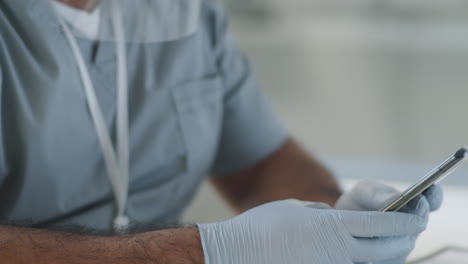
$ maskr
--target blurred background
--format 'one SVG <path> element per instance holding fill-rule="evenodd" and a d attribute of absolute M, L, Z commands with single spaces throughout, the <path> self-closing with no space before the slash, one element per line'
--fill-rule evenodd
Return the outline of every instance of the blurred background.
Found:
<path fill-rule="evenodd" d="M 293 136 L 328 165 L 343 182 L 345 187 L 360 179 L 377 179 L 393 183 L 403 188 L 414 182 L 455 151 L 468 143 L 468 123 L 466 119 L 468 94 L 468 0 L 229 0 L 224 1 L 231 18 L 231 28 L 243 50 L 247 53 L 266 92 L 271 99 L 281 119 Z M 184 218 L 192 222 L 206 222 L 228 218 L 233 214 L 206 183 Z M 449 177 L 444 183 L 456 199 L 468 201 L 468 173 L 468 164 Z M 465 207 L 462 202 L 456 205 L 452 202 L 453 211 Z M 447 216 L 439 216 L 441 221 Z"/>

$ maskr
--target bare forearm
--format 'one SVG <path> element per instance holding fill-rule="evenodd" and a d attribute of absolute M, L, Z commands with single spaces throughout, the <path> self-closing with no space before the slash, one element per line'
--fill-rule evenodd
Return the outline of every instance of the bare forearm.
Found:
<path fill-rule="evenodd" d="M 333 206 L 341 193 L 336 181 L 330 172 L 319 162 L 308 154 L 297 144 L 292 140 L 285 143 L 282 148 L 281 153 L 277 153 L 277 156 L 273 155 L 269 160 L 265 161 L 266 165 L 261 167 L 257 172 L 258 181 L 256 190 L 252 192 L 252 200 L 258 203 L 264 203 L 269 201 L 293 198 L 303 200 L 325 202 Z"/>
<path fill-rule="evenodd" d="M 77 263 L 84 264 L 106 263 L 121 264 L 137 263 L 142 264 L 203 264 L 203 253 L 197 228 L 171 229 L 126 236 L 106 237 L 89 236 L 60 232 L 56 232 L 36 229 L 1 226 L 0 231 L 0 259 L 2 263 L 21 264 L 28 264 L 32 263 L 41 264 L 60 264 L 64 263 L 71 264 Z"/>
<path fill-rule="evenodd" d="M 322 202 L 333 205 L 341 194 L 341 191 L 335 179 L 329 171 L 318 161 L 308 154 L 296 143 L 292 140 L 288 140 L 279 150 L 265 160 L 252 167 L 245 170 L 234 175 L 214 179 L 213 182 L 228 200 L 237 210 L 242 211 L 249 209 L 257 205 L 276 200 L 293 198 L 297 199 Z"/>

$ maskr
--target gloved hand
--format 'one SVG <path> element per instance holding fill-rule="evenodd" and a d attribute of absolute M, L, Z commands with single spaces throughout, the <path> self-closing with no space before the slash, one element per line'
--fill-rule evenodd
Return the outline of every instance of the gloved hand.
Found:
<path fill-rule="evenodd" d="M 366 180 L 358 183 L 349 191 L 343 194 L 338 200 L 335 206 L 336 209 L 341 210 L 366 211 L 379 211 L 392 200 L 399 196 L 401 192 L 387 185 L 373 181 Z M 414 213 L 420 214 L 425 212 L 419 210 L 415 210 L 418 204 L 420 199 L 426 200 L 420 202 L 422 203 L 428 202 L 426 205 L 420 204 L 421 209 L 427 206 L 430 211 L 434 211 L 440 208 L 443 200 L 443 192 L 439 185 L 434 185 L 422 194 L 401 210 L 401 212 Z"/>
<path fill-rule="evenodd" d="M 408 253 L 414 248 L 414 240 L 409 239 L 410 235 L 419 233 L 426 228 L 427 219 L 416 214 L 371 212 L 342 211 L 333 209 L 324 204 L 291 200 L 287 200 L 269 203 L 250 210 L 228 221 L 209 224 L 198 224 L 205 257 L 205 264 L 336 264 L 353 264 L 361 262 L 379 262 L 391 259 Z"/>
<path fill-rule="evenodd" d="M 338 200 L 335 206 L 336 209 L 343 210 L 366 211 L 379 211 L 392 200 L 399 196 L 401 193 L 395 189 L 387 185 L 371 181 L 362 181 L 353 187 L 350 191 L 343 194 Z M 430 211 L 434 211 L 440 208 L 443 198 L 443 194 L 442 190 L 438 185 L 434 185 L 399 211 L 406 213 L 418 215 L 423 218 L 427 219 Z M 373 264 L 404 264 L 409 254 L 409 252 L 395 258 Z M 414 234 L 408 237 L 409 239 L 415 242 L 419 234 Z"/>

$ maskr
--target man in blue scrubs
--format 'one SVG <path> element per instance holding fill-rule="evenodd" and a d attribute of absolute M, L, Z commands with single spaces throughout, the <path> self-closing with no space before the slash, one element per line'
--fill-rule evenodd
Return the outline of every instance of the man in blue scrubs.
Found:
<path fill-rule="evenodd" d="M 386 186 L 373 183 L 362 183 L 343 196 L 332 175 L 292 139 L 278 121 L 255 79 L 246 59 L 235 44 L 228 30 L 225 15 L 217 0 L 50 0 L 5 0 L 0 2 L 0 217 L 4 224 L 0 228 L 0 260 L 4 263 L 309 263 L 402 263 L 413 247 L 417 236 L 426 226 L 429 211 L 437 209 L 441 202 L 440 189 L 435 186 L 405 209 L 405 213 L 374 213 L 398 192 Z M 212 183 L 237 212 L 250 211 L 226 222 L 124 235 L 142 223 L 154 225 L 177 222 L 181 213 L 192 198 L 202 180 L 209 175 Z M 69 227 L 73 224 L 96 230 L 113 230 L 122 235 L 108 237 L 46 231 L 57 226 Z M 302 202 L 295 200 L 271 202 L 291 198 L 322 203 Z M 21 221 L 28 221 L 30 228 L 18 227 Z"/>

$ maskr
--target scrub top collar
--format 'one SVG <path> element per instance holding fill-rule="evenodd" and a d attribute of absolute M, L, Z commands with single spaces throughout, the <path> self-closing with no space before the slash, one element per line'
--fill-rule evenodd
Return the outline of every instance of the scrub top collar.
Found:
<path fill-rule="evenodd" d="M 39 21 L 45 26 L 51 26 L 56 33 L 62 35 L 61 26 L 57 19 L 55 12 L 49 2 L 44 0 L 25 0 L 25 9 L 31 16 L 35 18 Z M 7 1 L 11 1 L 17 4 L 18 0 L 4 0 Z"/>

